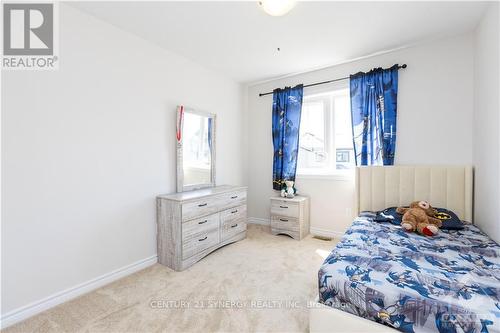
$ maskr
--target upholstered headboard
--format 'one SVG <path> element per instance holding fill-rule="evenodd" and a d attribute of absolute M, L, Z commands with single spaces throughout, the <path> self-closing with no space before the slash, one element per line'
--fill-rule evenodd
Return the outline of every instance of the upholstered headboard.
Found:
<path fill-rule="evenodd" d="M 427 200 L 435 207 L 442 207 L 455 212 L 460 219 L 471 222 L 473 214 L 473 178 L 472 167 L 468 166 L 376 166 L 372 167 L 356 167 L 356 189 L 355 212 L 368 211 L 378 211 L 391 206 L 402 206 L 416 200 Z"/>

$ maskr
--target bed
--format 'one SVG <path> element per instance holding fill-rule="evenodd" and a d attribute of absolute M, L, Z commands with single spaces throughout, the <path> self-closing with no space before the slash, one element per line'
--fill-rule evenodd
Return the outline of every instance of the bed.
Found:
<path fill-rule="evenodd" d="M 319 299 L 310 309 L 310 331 L 315 332 L 326 331 L 353 332 L 392 332 L 396 329 L 403 332 L 500 332 L 500 247 L 472 224 L 466 224 L 463 230 L 446 231 L 442 230 L 438 236 L 430 238 L 403 232 L 400 227 L 389 223 L 377 223 L 365 217 L 356 219 L 336 247 L 325 260 L 318 273 Z M 391 206 L 404 205 L 418 198 L 452 210 L 463 220 L 472 221 L 472 170 L 467 167 L 364 167 L 356 169 L 356 211 L 376 211 Z"/>

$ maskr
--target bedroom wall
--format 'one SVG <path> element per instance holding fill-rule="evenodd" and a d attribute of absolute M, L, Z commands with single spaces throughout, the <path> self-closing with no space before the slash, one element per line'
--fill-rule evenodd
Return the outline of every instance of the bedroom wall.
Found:
<path fill-rule="evenodd" d="M 152 44 L 61 3 L 60 8 L 60 69 L 56 71 L 2 71 L 2 286 L 2 318 L 29 304 L 34 305 L 39 301 L 58 302 L 47 297 L 122 268 L 156 261 L 155 195 L 175 191 L 175 112 L 177 103 L 217 113 L 217 183 L 243 184 L 241 86 L 184 58 L 172 54 Z M 29 315 L 40 308 L 27 307 Z"/>
<path fill-rule="evenodd" d="M 475 187 L 475 223 L 500 244 L 500 225 L 497 212 L 500 205 L 500 135 L 500 90 L 499 79 L 500 73 L 499 60 L 500 56 L 499 33 L 499 3 L 492 3 L 486 11 L 476 31 L 475 58 L 475 81 L 474 145 Z"/>
<path fill-rule="evenodd" d="M 249 141 L 253 143 L 247 146 L 248 179 L 249 191 L 248 208 L 250 217 L 255 217 L 254 222 L 269 223 L 269 197 L 275 195 L 272 189 L 272 158 L 271 119 L 272 95 L 259 98 L 258 93 L 271 91 L 277 87 L 291 86 L 301 83 L 307 84 L 346 76 L 361 70 L 365 71 L 375 67 L 388 67 L 396 63 L 408 63 L 408 68 L 400 72 L 398 103 L 398 138 L 396 150 L 396 164 L 472 164 L 472 130 L 470 125 L 473 118 L 473 57 L 474 33 L 415 46 L 324 69 L 253 85 L 248 88 L 248 108 L 246 113 Z M 339 176 L 325 178 L 297 178 L 297 187 L 303 193 L 311 197 L 311 231 L 316 234 L 331 235 L 340 235 L 351 222 L 354 185 L 352 178 Z"/>

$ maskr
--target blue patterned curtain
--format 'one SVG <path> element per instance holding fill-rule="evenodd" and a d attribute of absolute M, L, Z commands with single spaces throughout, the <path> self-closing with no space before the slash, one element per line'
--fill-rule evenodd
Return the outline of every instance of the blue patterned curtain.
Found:
<path fill-rule="evenodd" d="M 285 180 L 290 180 L 295 181 L 299 143 L 299 132 L 303 94 L 303 85 L 298 85 L 293 88 L 287 87 L 284 89 L 274 89 L 273 94 L 272 125 L 272 131 L 274 151 L 273 168 L 273 189 L 277 190 L 281 190 Z"/>
<path fill-rule="evenodd" d="M 393 165 L 394 161 L 396 138 L 397 101 L 398 83 L 398 64 L 388 69 L 384 69 L 378 68 L 366 73 L 361 72 L 350 76 L 350 89 L 351 107 L 354 147 L 356 165 Z"/>

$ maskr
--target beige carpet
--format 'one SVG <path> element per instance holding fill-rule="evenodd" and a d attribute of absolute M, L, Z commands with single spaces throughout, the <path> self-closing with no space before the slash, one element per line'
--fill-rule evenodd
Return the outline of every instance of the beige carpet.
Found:
<path fill-rule="evenodd" d="M 307 302 L 314 299 L 317 293 L 317 271 L 325 255 L 334 247 L 334 242 L 315 239 L 310 236 L 299 242 L 285 236 L 272 236 L 266 227 L 250 225 L 247 239 L 227 246 L 211 254 L 184 272 L 177 272 L 158 264 L 31 318 L 8 328 L 4 332 L 205 332 L 303 332 L 308 330 L 308 315 Z"/>

